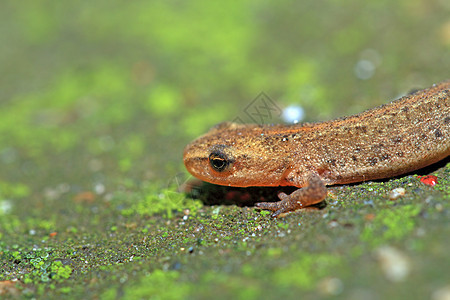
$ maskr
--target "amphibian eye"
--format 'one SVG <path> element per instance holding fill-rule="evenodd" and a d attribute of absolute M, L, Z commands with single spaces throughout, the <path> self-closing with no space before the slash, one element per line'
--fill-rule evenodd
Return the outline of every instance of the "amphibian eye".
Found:
<path fill-rule="evenodd" d="M 223 153 L 218 151 L 213 151 L 209 156 L 209 162 L 211 166 L 215 171 L 220 172 L 226 170 L 230 162 L 229 161 L 226 154 Z"/>

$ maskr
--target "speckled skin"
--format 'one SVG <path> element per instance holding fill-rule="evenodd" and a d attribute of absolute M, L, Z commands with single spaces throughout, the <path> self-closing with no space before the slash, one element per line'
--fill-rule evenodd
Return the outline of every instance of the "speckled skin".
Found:
<path fill-rule="evenodd" d="M 184 162 L 189 172 L 199 179 L 216 184 L 242 187 L 253 186 L 295 186 L 301 188 L 290 195 L 279 194 L 281 201 L 272 203 L 258 203 L 256 207 L 273 210 L 276 216 L 322 201 L 326 196 L 326 185 L 343 184 L 390 177 L 406 173 L 429 165 L 448 157 L 450 153 L 450 80 L 401 98 L 390 103 L 364 112 L 360 114 L 336 120 L 312 124 L 282 125 L 242 125 L 234 123 L 221 123 L 187 146 L 184 151 Z M 221 169 L 215 169 L 214 164 L 219 164 Z"/>

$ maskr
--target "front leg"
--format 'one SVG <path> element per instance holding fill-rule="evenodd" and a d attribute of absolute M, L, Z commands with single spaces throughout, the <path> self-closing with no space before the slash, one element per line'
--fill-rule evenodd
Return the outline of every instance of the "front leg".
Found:
<path fill-rule="evenodd" d="M 307 185 L 306 186 L 295 191 L 289 195 L 282 193 L 277 194 L 281 201 L 275 202 L 264 202 L 256 203 L 255 206 L 257 208 L 269 210 L 273 211 L 272 217 L 276 217 L 282 214 L 290 212 L 321 202 L 325 198 L 327 194 L 327 190 L 325 184 L 317 174 L 311 174 L 306 181 Z"/>

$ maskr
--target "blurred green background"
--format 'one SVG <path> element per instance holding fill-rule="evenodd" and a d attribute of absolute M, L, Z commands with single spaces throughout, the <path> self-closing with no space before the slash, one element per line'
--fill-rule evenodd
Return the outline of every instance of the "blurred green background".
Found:
<path fill-rule="evenodd" d="M 0 4 L 0 204 L 0 239 L 5 267 L 0 279 L 7 280 L 20 277 L 11 262 L 11 249 L 30 250 L 52 231 L 79 234 L 54 241 L 53 248 L 60 249 L 69 239 L 75 244 L 104 244 L 108 236 L 98 241 L 99 231 L 116 227 L 118 231 L 131 221 L 117 212 L 144 197 L 157 198 L 179 172 L 184 172 L 182 150 L 187 143 L 216 123 L 236 118 L 260 92 L 265 92 L 281 107 L 299 103 L 305 110 L 307 120 L 322 120 L 354 113 L 384 103 L 413 89 L 424 87 L 449 78 L 450 54 L 450 3 L 444 0 L 358 1 L 299 1 L 285 0 L 274 2 L 253 0 L 220 2 L 199 0 L 189 1 L 19 1 L 3 0 Z M 152 218 L 133 215 L 133 209 L 125 217 L 136 218 L 137 227 L 151 232 L 162 226 Z M 33 296 L 51 290 L 58 295 L 48 284 L 41 289 L 35 281 L 24 289 Z M 102 294 L 108 283 L 90 288 L 94 295 Z M 78 284 L 87 278 L 73 275 L 70 284 L 64 281 L 60 285 Z M 102 211 L 108 208 L 114 208 L 112 216 Z M 199 206 L 184 199 L 185 206 Z M 91 295 L 75 289 L 80 297 Z M 128 226 L 123 233 L 123 238 L 130 234 Z M 189 275 L 185 282 L 196 282 Z"/>

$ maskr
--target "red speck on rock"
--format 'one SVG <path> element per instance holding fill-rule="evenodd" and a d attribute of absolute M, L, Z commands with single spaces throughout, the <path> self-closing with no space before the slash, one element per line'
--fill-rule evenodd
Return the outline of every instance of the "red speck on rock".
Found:
<path fill-rule="evenodd" d="M 426 185 L 433 187 L 434 186 L 438 183 L 437 177 L 433 175 L 429 175 L 425 176 L 419 177 L 421 182 Z"/>

